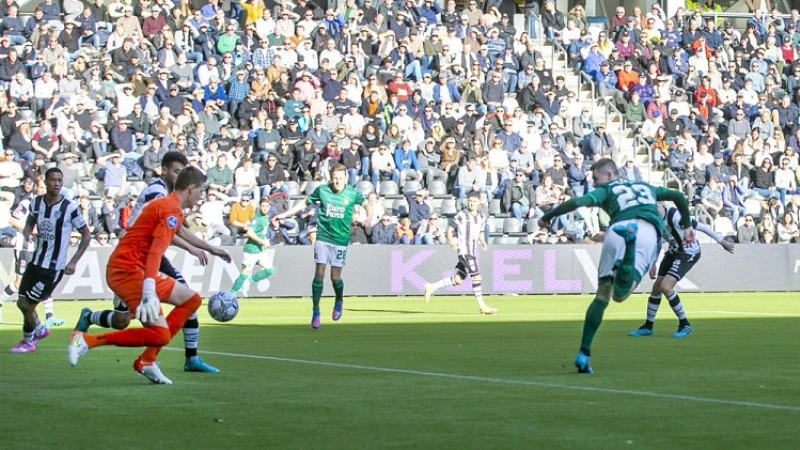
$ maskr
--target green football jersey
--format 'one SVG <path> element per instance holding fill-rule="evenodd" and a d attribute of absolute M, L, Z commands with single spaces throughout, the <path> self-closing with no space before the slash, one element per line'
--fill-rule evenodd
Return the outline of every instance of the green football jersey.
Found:
<path fill-rule="evenodd" d="M 360 205 L 364 203 L 364 198 L 361 192 L 348 185 L 340 193 L 334 193 L 329 185 L 320 185 L 306 200 L 306 204 L 319 203 L 319 210 L 317 222 L 317 240 L 340 246 L 348 246 L 350 237 L 351 222 L 355 205 Z"/>
<path fill-rule="evenodd" d="M 659 236 L 663 233 L 663 222 L 658 212 L 657 202 L 668 189 L 654 187 L 646 183 L 640 182 L 614 181 L 597 187 L 585 196 L 592 198 L 595 205 L 601 208 L 609 214 L 611 224 L 626 220 L 641 219 L 651 223 L 656 229 Z"/>
<path fill-rule="evenodd" d="M 249 230 L 253 231 L 259 238 L 265 241 L 268 241 L 269 219 L 269 215 L 264 216 L 259 211 L 254 218 L 250 221 Z M 261 253 L 264 249 L 264 245 L 256 242 L 249 238 L 245 244 L 242 252 L 254 254 Z"/>

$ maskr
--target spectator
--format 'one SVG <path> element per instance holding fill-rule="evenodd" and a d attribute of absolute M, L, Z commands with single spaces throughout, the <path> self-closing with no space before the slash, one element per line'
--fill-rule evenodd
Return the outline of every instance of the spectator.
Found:
<path fill-rule="evenodd" d="M 725 211 L 722 196 L 722 190 L 719 185 L 719 180 L 716 178 L 710 178 L 707 185 L 703 189 L 701 193 L 701 203 L 712 217 L 715 218 L 719 215 L 727 218 L 727 211 Z"/>
<path fill-rule="evenodd" d="M 748 214 L 744 217 L 744 221 L 742 225 L 738 227 L 737 234 L 737 242 L 741 244 L 751 244 L 759 242 L 759 234 L 757 229 L 755 223 L 753 216 Z"/>
<path fill-rule="evenodd" d="M 216 190 L 225 196 L 232 197 L 236 196 L 236 191 L 234 188 L 234 178 L 233 171 L 227 166 L 227 155 L 221 152 L 217 157 L 215 166 L 210 168 L 207 173 L 208 181 L 208 188 L 211 189 Z"/>
<path fill-rule="evenodd" d="M 412 244 L 414 239 L 414 234 L 411 225 L 410 220 L 407 216 L 400 219 L 399 224 L 395 229 L 396 233 L 396 242 L 404 245 L 408 245 Z"/>
<path fill-rule="evenodd" d="M 372 227 L 371 232 L 371 244 L 388 245 L 398 244 L 398 235 L 396 232 L 397 225 L 391 222 L 391 217 L 387 214 L 383 214 L 381 217 L 379 222 Z"/>
<path fill-rule="evenodd" d="M 251 195 L 248 191 L 241 194 L 240 201 L 235 203 L 231 206 L 228 226 L 235 237 L 241 236 L 245 234 L 249 223 L 255 215 L 255 209 L 251 202 Z"/>
<path fill-rule="evenodd" d="M 379 186 L 379 181 L 386 179 L 391 179 L 396 185 L 399 181 L 399 172 L 396 167 L 394 159 L 389 152 L 389 146 L 383 143 L 378 146 L 378 151 L 372 154 L 371 161 L 371 169 L 372 171 L 371 178 L 372 183 L 378 190 Z"/>
<path fill-rule="evenodd" d="M 528 213 L 532 206 L 536 205 L 534 192 L 527 179 L 525 172 L 518 169 L 514 179 L 509 181 L 505 189 L 502 199 L 504 210 L 513 217 L 520 220 L 528 216 Z"/>

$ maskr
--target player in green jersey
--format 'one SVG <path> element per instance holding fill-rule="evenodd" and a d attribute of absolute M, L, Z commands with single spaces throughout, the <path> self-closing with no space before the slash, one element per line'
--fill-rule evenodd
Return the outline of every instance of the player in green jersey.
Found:
<path fill-rule="evenodd" d="M 574 364 L 580 373 L 593 373 L 590 362 L 592 341 L 602 321 L 603 315 L 610 299 L 619 302 L 626 300 L 649 270 L 657 255 L 657 245 L 663 230 L 663 224 L 657 205 L 658 201 L 673 201 L 681 213 L 685 242 L 693 242 L 694 235 L 687 201 L 682 193 L 664 188 L 657 188 L 641 182 L 630 182 L 618 180 L 618 168 L 612 159 L 601 159 L 592 166 L 595 189 L 584 196 L 566 201 L 544 215 L 540 220 L 540 226 L 548 227 L 551 219 L 570 212 L 580 207 L 600 207 L 610 215 L 610 226 L 613 232 L 605 233 L 598 270 L 598 286 L 596 295 L 586 312 L 580 349 Z"/>
<path fill-rule="evenodd" d="M 301 211 L 308 205 L 315 203 L 319 205 L 317 224 L 317 237 L 314 247 L 314 257 L 316 265 L 312 288 L 313 309 L 311 325 L 315 330 L 320 327 L 320 319 L 319 304 L 323 289 L 323 283 L 327 266 L 331 266 L 330 277 L 335 293 L 335 302 L 332 314 L 332 320 L 336 321 L 340 319 L 342 314 L 344 283 L 341 278 L 341 273 L 345 263 L 350 237 L 351 222 L 355 206 L 364 204 L 365 200 L 361 192 L 347 185 L 347 171 L 344 165 L 336 164 L 330 168 L 331 184 L 319 186 L 304 202 L 299 202 L 285 212 L 274 216 L 275 220 L 291 217 Z"/>
<path fill-rule="evenodd" d="M 239 276 L 234 283 L 231 292 L 239 296 L 247 296 L 251 282 L 258 282 L 272 275 L 273 269 L 267 257 L 266 249 L 269 245 L 269 239 L 268 234 L 270 226 L 269 215 L 271 205 L 269 197 L 262 197 L 259 204 L 259 210 L 255 217 L 251 220 L 246 234 L 248 239 L 243 249 L 243 255 L 242 268 Z M 257 264 L 262 269 L 254 274 L 252 270 Z"/>

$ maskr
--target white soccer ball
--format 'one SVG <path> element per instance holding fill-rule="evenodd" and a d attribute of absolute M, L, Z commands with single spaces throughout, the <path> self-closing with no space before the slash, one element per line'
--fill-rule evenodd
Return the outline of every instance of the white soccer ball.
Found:
<path fill-rule="evenodd" d="M 239 308 L 238 299 L 234 294 L 227 292 L 222 291 L 214 293 L 209 299 L 208 304 L 208 311 L 210 316 L 215 320 L 219 322 L 227 322 L 233 319 L 237 315 Z"/>

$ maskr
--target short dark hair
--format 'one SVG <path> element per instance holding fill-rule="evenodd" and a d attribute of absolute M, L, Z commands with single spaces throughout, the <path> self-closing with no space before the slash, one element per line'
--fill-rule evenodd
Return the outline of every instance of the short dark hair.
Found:
<path fill-rule="evenodd" d="M 169 168 L 176 162 L 181 164 L 184 166 L 188 166 L 189 164 L 188 158 L 183 153 L 175 151 L 170 151 L 165 154 L 162 159 L 161 167 L 165 168 Z"/>
<path fill-rule="evenodd" d="M 62 175 L 63 178 L 63 174 L 62 170 L 56 167 L 52 167 L 45 172 L 45 180 L 48 179 L 51 173 L 57 173 Z"/>
<path fill-rule="evenodd" d="M 347 173 L 347 168 L 343 164 L 339 163 L 333 165 L 330 169 L 330 173 L 331 175 L 336 172 L 341 171 Z"/>
<path fill-rule="evenodd" d="M 175 191 L 184 191 L 191 187 L 201 186 L 205 184 L 207 179 L 206 175 L 201 170 L 191 166 L 188 166 L 180 172 L 175 183 Z"/>
<path fill-rule="evenodd" d="M 468 196 L 468 198 L 473 198 L 480 199 L 480 193 L 477 191 L 472 191 Z"/>
<path fill-rule="evenodd" d="M 602 171 L 607 170 L 616 173 L 618 169 L 616 164 L 614 160 L 610 158 L 602 158 L 593 164 L 591 168 L 592 171 Z"/>

